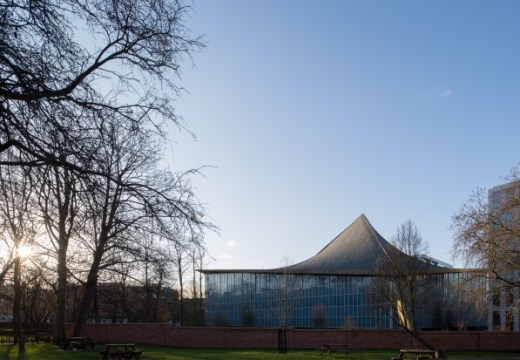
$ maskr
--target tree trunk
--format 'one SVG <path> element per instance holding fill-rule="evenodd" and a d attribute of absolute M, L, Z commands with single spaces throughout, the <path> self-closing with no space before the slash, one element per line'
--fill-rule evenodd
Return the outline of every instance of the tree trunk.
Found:
<path fill-rule="evenodd" d="M 74 336 L 83 336 L 88 318 L 95 296 L 97 289 L 97 273 L 93 276 L 91 276 L 92 272 L 91 270 L 85 288 L 85 292 L 78 316 L 75 325 L 74 332 Z"/>
<path fill-rule="evenodd" d="M 67 278 L 66 255 L 66 248 L 60 248 L 58 254 L 58 280 L 57 289 L 56 312 L 56 318 L 55 341 L 56 345 L 65 342 L 66 338 L 65 326 L 66 320 L 66 307 L 67 285 Z"/>
<path fill-rule="evenodd" d="M 182 278 L 180 278 L 179 282 L 180 300 L 180 320 L 181 326 L 184 326 L 184 302 L 183 295 L 184 291 Z"/>
<path fill-rule="evenodd" d="M 89 311 L 92 307 L 92 305 L 96 296 L 97 288 L 97 283 L 98 275 L 101 259 L 101 255 L 98 253 L 96 253 L 87 278 L 87 282 L 85 286 L 85 290 L 83 299 L 78 316 L 76 322 L 74 332 L 74 336 L 83 336 L 90 311 Z"/>
<path fill-rule="evenodd" d="M 25 344 L 23 332 L 22 312 L 21 305 L 22 294 L 21 281 L 22 261 L 20 256 L 17 256 L 15 260 L 14 275 L 14 310 L 13 308 L 14 320 L 13 318 L 14 324 L 15 336 L 14 341 L 18 343 L 19 350 L 20 354 L 25 352 Z"/>

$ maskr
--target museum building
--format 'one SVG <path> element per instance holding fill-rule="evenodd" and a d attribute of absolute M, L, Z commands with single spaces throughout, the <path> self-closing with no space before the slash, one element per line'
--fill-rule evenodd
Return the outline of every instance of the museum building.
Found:
<path fill-rule="evenodd" d="M 398 310 L 393 300 L 387 299 L 375 283 L 381 277 L 380 270 L 381 259 L 388 258 L 390 253 L 400 252 L 374 229 L 364 214 L 363 214 L 314 256 L 302 262 L 281 268 L 262 270 L 200 270 L 205 276 L 205 320 L 206 326 L 249 326 L 266 327 L 392 329 L 398 327 Z M 487 314 L 478 310 L 478 301 L 468 301 L 471 288 L 486 285 L 464 269 L 455 269 L 428 256 L 423 256 L 424 272 L 421 276 L 422 283 L 426 285 L 428 297 L 422 298 L 415 325 L 421 329 L 446 329 L 450 328 L 487 329 Z"/>

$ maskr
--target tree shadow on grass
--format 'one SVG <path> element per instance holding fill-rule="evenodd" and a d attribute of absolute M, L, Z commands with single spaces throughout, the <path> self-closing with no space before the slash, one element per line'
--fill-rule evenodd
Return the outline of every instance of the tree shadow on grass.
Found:
<path fill-rule="evenodd" d="M 20 354 L 18 351 L 18 345 L 8 344 L 4 345 L 0 345 L 0 360 L 25 360 L 25 354 Z"/>

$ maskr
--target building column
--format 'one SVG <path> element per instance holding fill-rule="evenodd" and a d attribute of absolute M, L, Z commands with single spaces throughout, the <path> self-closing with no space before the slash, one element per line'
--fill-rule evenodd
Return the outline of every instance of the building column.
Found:
<path fill-rule="evenodd" d="M 502 289 L 500 292 L 500 330 L 502 331 L 506 331 L 507 315 L 506 292 Z"/>
<path fill-rule="evenodd" d="M 488 331 L 494 331 L 494 324 L 493 322 L 494 318 L 493 316 L 495 308 L 493 302 L 493 297 L 491 293 L 489 293 L 487 294 L 488 314 Z"/>
<path fill-rule="evenodd" d="M 514 315 L 513 320 L 513 331 L 520 331 L 520 318 L 519 314 L 520 308 L 519 304 L 520 302 L 520 291 L 518 288 L 514 288 L 513 291 L 513 303 L 512 310 Z"/>

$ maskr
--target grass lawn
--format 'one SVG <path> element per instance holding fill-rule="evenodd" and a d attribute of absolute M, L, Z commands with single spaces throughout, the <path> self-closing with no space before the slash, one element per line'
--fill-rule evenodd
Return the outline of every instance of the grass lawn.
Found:
<path fill-rule="evenodd" d="M 398 350 L 359 350 L 353 351 L 348 354 L 322 354 L 318 351 L 308 350 L 288 350 L 288 354 L 280 354 L 275 350 L 237 350 L 215 349 L 185 349 L 156 346 L 145 345 L 137 347 L 143 351 L 142 360 L 190 360 L 197 359 L 220 360 L 257 359 L 287 359 L 291 360 L 322 359 L 379 360 L 387 360 L 398 354 Z M 101 360 L 99 351 L 103 349 L 103 345 L 98 345 L 98 351 L 65 351 L 58 347 L 47 344 L 26 344 L 26 354 L 18 355 L 18 346 L 10 345 L 0 345 L 0 360 Z M 520 359 L 520 354 L 480 352 L 449 352 L 449 360 L 492 359 Z"/>

